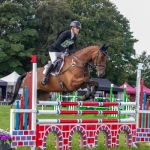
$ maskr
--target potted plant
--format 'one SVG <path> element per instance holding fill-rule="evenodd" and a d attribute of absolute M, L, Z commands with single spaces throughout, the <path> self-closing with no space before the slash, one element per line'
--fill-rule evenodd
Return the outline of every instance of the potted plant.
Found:
<path fill-rule="evenodd" d="M 11 137 L 8 131 L 6 130 L 0 129 L 0 150 L 10 150 L 11 138 Z"/>

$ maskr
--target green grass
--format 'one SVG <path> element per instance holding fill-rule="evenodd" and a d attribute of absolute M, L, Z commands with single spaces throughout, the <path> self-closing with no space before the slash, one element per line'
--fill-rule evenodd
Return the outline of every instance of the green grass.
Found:
<path fill-rule="evenodd" d="M 38 115 L 37 118 L 42 119 L 49 119 L 47 118 L 56 119 L 54 118 L 61 119 L 73 119 L 71 118 L 77 119 L 98 118 L 102 118 L 105 116 L 101 115 Z M 10 129 L 10 106 L 2 106 L 1 104 L 0 109 L 0 128 L 3 129 Z M 100 132 L 98 139 L 98 145 L 95 149 L 94 147 L 93 150 L 108 150 L 108 148 L 104 146 L 104 136 L 103 132 Z M 55 150 L 55 145 L 54 147 L 55 139 L 54 134 L 53 132 L 49 134 L 47 140 L 47 149 L 50 150 Z M 72 150 L 78 150 L 80 149 L 79 142 L 79 136 L 78 132 L 75 132 L 73 135 L 72 146 Z M 119 147 L 117 148 L 111 148 L 109 149 L 125 150 L 130 149 L 126 147 L 125 148 L 124 142 L 125 144 L 125 134 L 122 132 L 121 131 L 119 142 Z M 143 142 L 144 143 L 140 144 L 144 146 L 144 149 L 139 147 L 138 150 L 148 150 L 150 149 L 150 147 L 146 146 L 147 145 Z M 19 147 L 18 150 L 24 150 L 29 149 L 26 147 Z M 44 111 L 45 110 L 51 109 L 51 107 L 44 107 Z M 132 150 L 137 150 L 137 148 L 130 148 Z M 67 109 L 64 107 L 60 109 Z M 38 107 L 38 109 L 41 109 L 41 107 Z M 13 108 L 15 108 L 14 105 Z"/>

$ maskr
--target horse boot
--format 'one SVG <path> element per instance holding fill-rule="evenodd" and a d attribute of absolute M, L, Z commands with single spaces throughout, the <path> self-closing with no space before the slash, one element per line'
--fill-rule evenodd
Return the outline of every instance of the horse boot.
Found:
<path fill-rule="evenodd" d="M 49 75 L 53 68 L 53 64 L 51 63 L 49 63 L 45 73 L 44 77 L 41 82 L 42 85 L 46 85 L 48 78 Z"/>

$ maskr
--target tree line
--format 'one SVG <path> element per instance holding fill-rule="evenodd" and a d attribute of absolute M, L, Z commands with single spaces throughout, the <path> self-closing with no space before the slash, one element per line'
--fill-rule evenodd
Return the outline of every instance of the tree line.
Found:
<path fill-rule="evenodd" d="M 138 41 L 130 30 L 130 23 L 118 10 L 115 5 L 108 0 L 38 0 L 0 0 L 0 69 L 0 76 L 2 77 L 14 71 L 15 71 L 21 74 L 27 71 L 31 70 L 30 57 L 31 54 L 36 54 L 38 59 L 38 67 L 44 66 L 49 59 L 48 52 L 48 46 L 55 40 L 57 36 L 60 32 L 70 28 L 69 26 L 71 21 L 75 20 L 79 20 L 82 24 L 82 28 L 78 36 L 77 41 L 75 47 L 75 51 L 87 46 L 96 44 L 97 45 L 101 45 L 106 42 L 111 45 L 108 51 L 108 58 L 106 70 L 106 74 L 103 78 L 107 78 L 111 81 L 117 85 L 121 85 L 126 81 L 134 87 L 136 83 L 136 73 L 137 65 L 140 61 L 144 63 L 144 71 L 141 72 L 146 81 L 146 85 L 150 88 L 149 71 L 149 65 L 150 59 L 147 55 L 145 51 L 138 57 L 136 57 L 136 52 L 134 48 L 134 44 Z M 91 77 L 96 77 L 95 72 L 91 72 Z"/>

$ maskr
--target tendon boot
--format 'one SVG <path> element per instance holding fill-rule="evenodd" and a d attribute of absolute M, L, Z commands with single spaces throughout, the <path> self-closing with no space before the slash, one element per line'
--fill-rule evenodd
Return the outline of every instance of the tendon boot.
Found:
<path fill-rule="evenodd" d="M 49 63 L 45 73 L 45 75 L 41 82 L 42 85 L 46 85 L 48 78 L 49 75 L 53 68 L 53 64 L 51 63 Z"/>

